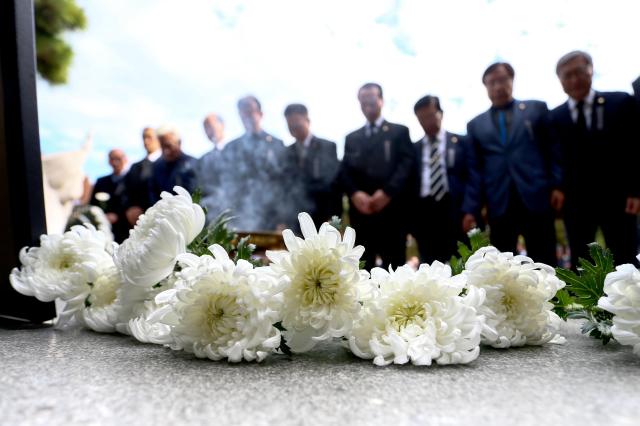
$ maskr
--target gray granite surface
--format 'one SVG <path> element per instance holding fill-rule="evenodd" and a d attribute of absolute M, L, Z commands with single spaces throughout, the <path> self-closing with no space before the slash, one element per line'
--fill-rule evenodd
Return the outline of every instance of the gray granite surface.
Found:
<path fill-rule="evenodd" d="M 575 322 L 564 328 L 567 344 L 505 350 L 484 348 L 476 362 L 463 366 L 429 367 L 397 366 L 382 368 L 352 356 L 337 344 L 326 345 L 313 352 L 290 359 L 275 355 L 261 364 L 231 364 L 198 359 L 157 346 L 141 344 L 128 337 L 81 331 L 57 331 L 52 329 L 22 330 L 0 329 L 0 425 L 203 424 L 301 425 L 310 424 L 419 424 L 448 425 L 462 424 L 487 425 L 640 425 L 640 358 L 634 356 L 629 348 L 613 343 L 606 346 L 579 334 Z"/>

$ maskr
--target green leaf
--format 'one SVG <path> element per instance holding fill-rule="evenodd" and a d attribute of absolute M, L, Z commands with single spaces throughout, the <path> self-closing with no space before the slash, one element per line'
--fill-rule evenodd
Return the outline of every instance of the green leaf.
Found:
<path fill-rule="evenodd" d="M 292 353 L 283 336 L 281 336 L 281 341 L 280 346 L 275 350 L 281 352 L 286 355 L 290 357 L 292 356 Z M 278 322 L 273 325 L 279 330 L 282 332 L 287 330 L 284 327 L 281 322 Z"/>
<path fill-rule="evenodd" d="M 560 289 L 556 294 L 552 301 L 554 305 L 554 311 L 557 315 L 566 320 L 570 313 L 571 309 L 575 304 L 573 299 L 571 295 L 564 289 Z"/>
<path fill-rule="evenodd" d="M 454 256 L 450 259 L 450 263 L 453 275 L 458 275 L 464 270 L 464 266 L 467 260 L 479 249 L 490 245 L 490 241 L 488 235 L 484 232 L 480 231 L 476 229 L 469 233 L 470 244 L 468 245 L 459 241 L 457 243 L 457 249 L 459 257 Z"/>
<path fill-rule="evenodd" d="M 594 262 L 592 263 L 585 259 L 579 258 L 578 273 L 562 268 L 556 268 L 556 275 L 567 284 L 566 289 L 571 296 L 575 297 L 575 302 L 580 304 L 589 309 L 597 306 L 598 301 L 604 294 L 603 288 L 606 275 L 614 270 L 614 261 L 611 252 L 596 243 L 591 243 L 589 246 L 590 256 Z"/>

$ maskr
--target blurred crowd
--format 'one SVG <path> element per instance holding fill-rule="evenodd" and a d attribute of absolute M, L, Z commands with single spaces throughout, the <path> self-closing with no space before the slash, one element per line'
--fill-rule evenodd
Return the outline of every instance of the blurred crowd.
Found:
<path fill-rule="evenodd" d="M 408 235 L 417 243 L 420 262 L 445 261 L 456 251 L 456 241 L 464 241 L 469 229 L 488 227 L 492 243 L 502 251 L 525 252 L 537 261 L 558 265 L 557 223 L 563 223 L 572 265 L 587 254 L 587 244 L 595 240 L 597 231 L 614 254 L 616 263 L 634 262 L 638 247 L 638 214 L 640 210 L 640 179 L 634 171 L 640 155 L 639 101 L 640 79 L 633 83 L 635 96 L 621 92 L 603 92 L 592 89 L 593 61 L 587 52 L 573 51 L 560 58 L 555 71 L 568 100 L 550 111 L 544 101 L 514 99 L 512 92 L 516 71 L 506 62 L 493 63 L 481 75 L 491 106 L 468 123 L 466 135 L 455 134 L 441 127 L 444 113 L 437 95 L 426 95 L 415 102 L 414 111 L 425 135 L 413 142 L 406 126 L 385 120 L 383 88 L 378 83 L 366 83 L 356 92 L 365 123 L 346 136 L 343 160 L 338 160 L 336 144 L 313 134 L 309 110 L 302 104 L 288 104 L 283 114 L 295 143 L 288 146 L 262 128 L 263 106 L 255 96 L 245 96 L 236 103 L 246 133 L 226 143 L 223 118 L 213 112 L 204 118 L 203 129 L 213 148 L 197 160 L 183 152 L 180 130 L 170 125 L 143 129 L 142 138 L 147 156 L 131 165 L 124 150 L 112 148 L 108 157 L 113 174 L 98 178 L 93 188 L 90 203 L 104 208 L 117 241 L 123 241 L 141 213 L 176 185 L 201 193 L 209 222 L 225 210 L 232 211 L 234 228 L 241 231 L 275 231 L 297 227 L 297 212 L 308 211 L 317 225 L 335 216 L 342 217 L 357 231 L 358 244 L 364 244 L 366 267 L 405 264 Z"/>

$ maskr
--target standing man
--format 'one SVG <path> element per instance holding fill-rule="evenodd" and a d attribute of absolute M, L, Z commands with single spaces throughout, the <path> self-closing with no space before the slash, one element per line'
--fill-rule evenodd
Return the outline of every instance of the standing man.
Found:
<path fill-rule="evenodd" d="M 293 199 L 292 203 L 285 203 L 289 208 L 288 226 L 297 227 L 297 213 L 304 211 L 309 212 L 317 227 L 322 223 L 330 220 L 333 215 L 341 216 L 341 194 L 335 189 L 335 180 L 340 167 L 335 143 L 315 136 L 310 132 L 310 122 L 306 106 L 299 104 L 291 104 L 286 107 L 284 113 L 290 133 L 295 139 L 295 143 L 286 148 L 286 175 L 291 183 L 288 187 L 289 199 Z"/>
<path fill-rule="evenodd" d="M 228 171 L 230 166 L 225 160 L 223 150 L 225 145 L 224 138 L 224 122 L 220 116 L 212 113 L 206 116 L 203 123 L 204 130 L 207 137 L 213 145 L 212 149 L 201 157 L 197 162 L 196 168 L 197 186 L 202 192 L 201 204 L 206 207 L 207 213 L 207 222 L 211 223 L 226 209 L 230 207 L 223 182 L 225 171 Z"/>
<path fill-rule="evenodd" d="M 376 83 L 367 83 L 358 90 L 358 99 L 367 124 L 346 136 L 345 150 L 341 171 L 341 183 L 349 198 L 350 204 L 349 214 L 351 224 L 357 232 L 358 243 L 364 245 L 366 249 L 363 257 L 367 269 L 376 266 L 376 256 L 381 257 L 383 268 L 391 264 L 394 268 L 406 264 L 406 238 L 408 231 L 406 208 L 412 193 L 411 179 L 414 173 L 414 151 L 407 127 L 386 121 L 382 116 L 383 94 L 381 86 Z"/>
<path fill-rule="evenodd" d="M 518 236 L 522 235 L 525 239 L 527 254 L 536 261 L 556 266 L 556 244 L 553 209 L 559 210 L 562 206 L 564 196 L 560 190 L 561 174 L 559 149 L 554 145 L 549 130 L 547 105 L 543 102 L 535 100 L 522 101 L 514 99 L 512 95 L 514 71 L 510 63 L 498 62 L 486 68 L 482 78 L 492 105 L 490 109 L 476 117 L 468 123 L 469 153 L 469 177 L 463 204 L 463 229 L 467 231 L 474 226 L 482 204 L 486 202 L 492 244 L 502 251 L 516 252 Z"/>
<path fill-rule="evenodd" d="M 442 126 L 443 113 L 438 96 L 426 95 L 414 105 L 414 111 L 426 136 L 414 144 L 416 158 L 419 165 L 416 204 L 414 210 L 415 215 L 412 233 L 417 241 L 422 263 L 432 263 L 435 259 L 445 263 L 456 252 L 456 241 L 463 241 L 465 237 L 462 227 L 462 205 L 467 178 L 466 142 L 462 136 L 448 132 Z"/>
<path fill-rule="evenodd" d="M 152 175 L 152 171 L 153 163 L 162 156 L 162 152 L 160 148 L 160 143 L 153 128 L 145 127 L 142 133 L 144 147 L 147 154 L 145 158 L 140 161 L 133 164 L 125 177 L 126 198 L 126 216 L 130 227 L 134 226 L 139 216 L 151 205 L 149 199 L 149 181 Z"/>
<path fill-rule="evenodd" d="M 573 267 L 577 265 L 578 258 L 588 256 L 587 244 L 594 241 L 597 228 L 601 228 L 607 245 L 615 257 L 616 263 L 635 263 L 637 240 L 636 217 L 640 210 L 640 179 L 633 175 L 640 152 L 637 124 L 639 117 L 633 97 L 624 92 L 599 92 L 592 89 L 593 64 L 591 56 L 587 52 L 573 51 L 563 56 L 557 63 L 556 72 L 568 100 L 551 112 L 552 123 L 563 152 L 566 198 L 564 213 L 569 238 Z"/>
<path fill-rule="evenodd" d="M 112 227 L 112 231 L 116 242 L 120 243 L 127 238 L 129 228 L 125 213 L 126 193 L 124 180 L 129 170 L 129 164 L 126 154 L 120 149 L 113 149 L 108 153 L 109 164 L 113 170 L 112 174 L 98 178 L 93 188 L 90 204 L 101 207 L 104 211 Z"/>
<path fill-rule="evenodd" d="M 171 126 L 163 126 L 157 130 L 157 133 L 163 155 L 153 165 L 153 172 L 150 180 L 149 193 L 149 198 L 152 204 L 156 202 L 160 199 L 160 194 L 164 191 L 173 193 L 173 188 L 177 185 L 185 188 L 188 192 L 193 193 L 196 187 L 196 177 L 195 173 L 196 159 L 184 153 L 181 146 L 181 139 L 177 129 Z"/>
<path fill-rule="evenodd" d="M 244 135 L 230 142 L 225 149 L 228 153 L 228 160 L 233 169 L 228 180 L 228 190 L 232 197 L 232 212 L 235 217 L 233 224 L 238 229 L 245 231 L 255 231 L 274 230 L 284 224 L 285 219 L 281 213 L 281 207 L 286 189 L 284 185 L 284 154 L 285 150 L 283 142 L 263 130 L 261 124 L 263 114 L 260 103 L 255 96 L 250 95 L 240 99 L 237 105 L 240 118 L 246 131 Z"/>

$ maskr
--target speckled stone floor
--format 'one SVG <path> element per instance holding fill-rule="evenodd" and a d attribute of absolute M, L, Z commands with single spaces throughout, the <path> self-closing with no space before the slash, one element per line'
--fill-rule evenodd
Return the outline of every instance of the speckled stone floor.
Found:
<path fill-rule="evenodd" d="M 283 356 L 273 356 L 261 364 L 231 364 L 201 360 L 157 346 L 141 344 L 127 337 L 97 334 L 89 331 L 23 330 L 0 329 L 0 425 L 11 425 L 238 424 L 264 425 L 351 424 L 516 425 L 640 425 L 640 358 L 633 355 L 630 348 L 613 343 L 606 346 L 579 334 L 576 323 L 565 325 L 566 344 L 505 350 L 483 349 L 477 361 L 465 366 L 428 367 L 398 366 L 381 368 L 352 356 L 337 344 L 326 345 L 316 351 L 289 359 Z"/>

